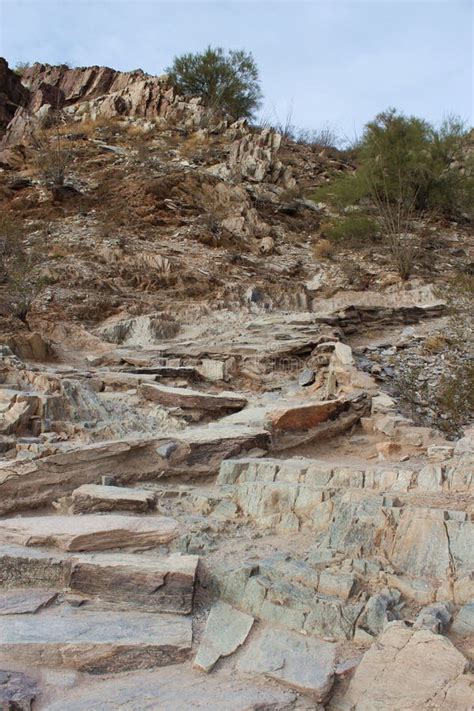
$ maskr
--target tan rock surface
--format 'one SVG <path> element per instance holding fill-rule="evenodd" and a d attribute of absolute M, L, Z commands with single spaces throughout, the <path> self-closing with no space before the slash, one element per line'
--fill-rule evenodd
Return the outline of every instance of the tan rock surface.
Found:
<path fill-rule="evenodd" d="M 102 599 L 118 603 L 124 603 L 129 607 L 134 607 L 141 610 L 188 614 L 192 612 L 195 577 L 198 561 L 198 556 L 175 554 L 164 557 L 127 554 L 123 553 L 117 554 L 84 554 L 72 559 L 70 577 L 68 583 L 71 589 L 87 595 L 98 596 Z"/>
<path fill-rule="evenodd" d="M 187 388 L 178 388 L 170 387 L 148 383 L 142 383 L 139 389 L 140 394 L 144 397 L 165 406 L 172 407 L 179 407 L 187 409 L 208 410 L 212 411 L 217 410 L 238 410 L 244 408 L 247 402 L 245 398 L 230 394 L 212 394 L 201 392 Z"/>
<path fill-rule="evenodd" d="M 468 711 L 472 703 L 472 699 L 467 678 L 463 678 L 468 665 L 467 660 L 446 638 L 427 630 L 414 631 L 401 623 L 392 623 L 385 630 L 377 642 L 368 650 L 357 668 L 345 694 L 332 700 L 329 705 L 330 711 L 413 711 L 425 709 L 436 709 L 440 711 Z M 456 706 L 446 699 L 449 692 L 457 697 Z M 466 692 L 459 695 L 462 689 Z"/>
<path fill-rule="evenodd" d="M 65 706 L 69 711 L 91 711 L 96 709 L 102 711 L 155 711 L 159 710 L 187 711 L 191 709 L 233 711 L 253 711 L 259 709 L 267 711 L 290 711 L 294 709 L 295 697 L 294 693 L 272 687 L 266 688 L 256 684 L 217 674 L 205 676 L 197 672 L 192 672 L 187 665 L 175 665 L 152 672 L 122 675 L 92 683 L 86 688 L 62 693 L 60 699 L 48 705 L 48 711 L 64 711 Z M 311 709 L 310 705 L 302 704 L 302 708 Z"/>
<path fill-rule="evenodd" d="M 190 653 L 192 637 L 191 619 L 181 616 L 164 616 L 156 614 L 119 612 L 92 612 L 81 609 L 70 608 L 57 610 L 51 609 L 39 615 L 11 615 L 3 617 L 0 634 L 0 664 L 12 663 L 30 665 L 61 666 L 94 673 L 122 671 L 168 665 L 184 661 Z"/>
<path fill-rule="evenodd" d="M 115 511 L 145 512 L 155 508 L 155 497 L 153 493 L 143 490 L 126 487 L 95 485 L 91 484 L 89 485 L 84 485 L 73 491 L 72 495 L 71 512 L 75 514 L 84 513 Z"/>
<path fill-rule="evenodd" d="M 64 516 L 17 518 L 0 521 L 0 543 L 33 546 L 53 546 L 65 551 L 89 551 L 131 547 L 148 548 L 170 542 L 178 535 L 178 524 L 173 519 L 159 516 L 142 518 L 120 515 L 90 515 L 76 517 Z"/>

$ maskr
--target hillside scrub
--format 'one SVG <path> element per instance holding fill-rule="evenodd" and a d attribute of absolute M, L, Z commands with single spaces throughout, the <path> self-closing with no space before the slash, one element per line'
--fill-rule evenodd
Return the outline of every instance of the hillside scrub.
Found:
<path fill-rule="evenodd" d="M 471 216 L 474 193 L 474 159 L 468 151 L 470 136 L 466 128 L 460 120 L 452 117 L 445 120 L 439 129 L 416 117 L 407 117 L 391 109 L 376 116 L 374 120 L 368 123 L 355 153 L 357 168 L 354 173 L 336 176 L 325 186 L 317 190 L 313 198 L 318 201 L 324 200 L 340 210 L 353 206 L 362 206 L 376 215 L 396 267 L 402 279 L 407 279 L 412 272 L 416 255 L 411 226 L 415 218 L 427 212 L 443 215 L 449 218 L 467 219 Z"/>
<path fill-rule="evenodd" d="M 340 217 L 334 217 L 329 221 L 321 225 L 320 232 L 321 236 L 337 244 L 346 246 L 351 245 L 362 245 L 375 240 L 378 232 L 378 226 L 376 222 L 366 215 L 356 213 Z"/>
<path fill-rule="evenodd" d="M 329 184 L 318 190 L 315 196 L 315 200 L 325 200 L 337 207 L 342 208 L 359 203 L 365 197 L 377 203 L 381 200 L 387 204 L 419 212 L 425 210 L 435 211 L 450 216 L 470 210 L 474 194 L 474 160 L 468 152 L 469 132 L 460 119 L 453 117 L 446 119 L 438 129 L 425 120 L 414 117 L 407 117 L 392 109 L 378 115 L 366 125 L 363 135 L 355 151 L 357 170 L 353 173 L 332 179 Z"/>

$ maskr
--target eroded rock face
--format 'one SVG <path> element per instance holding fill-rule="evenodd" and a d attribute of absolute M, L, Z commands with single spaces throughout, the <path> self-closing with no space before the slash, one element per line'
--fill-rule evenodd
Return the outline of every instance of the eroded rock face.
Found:
<path fill-rule="evenodd" d="M 0 133 L 5 132 L 3 145 L 12 145 L 23 140 L 33 116 L 33 123 L 45 106 L 79 118 L 88 118 L 125 116 L 152 119 L 162 118 L 198 127 L 207 113 L 199 99 L 184 100 L 171 87 L 166 76 L 150 76 L 139 70 L 128 72 L 120 72 L 107 67 L 94 66 L 82 68 L 70 68 L 64 64 L 55 66 L 36 63 L 23 72 L 22 84 L 3 59 L 0 71 L 0 85 L 4 98 L 0 102 Z"/>
<path fill-rule="evenodd" d="M 28 92 L 22 84 L 19 76 L 9 68 L 8 63 L 5 59 L 0 57 L 0 137 L 1 137 L 19 107 L 25 104 L 28 98 Z"/>

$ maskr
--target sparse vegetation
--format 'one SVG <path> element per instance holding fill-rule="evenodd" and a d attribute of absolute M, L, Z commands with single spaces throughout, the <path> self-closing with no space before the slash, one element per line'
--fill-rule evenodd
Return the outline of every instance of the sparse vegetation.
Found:
<path fill-rule="evenodd" d="M 29 62 L 17 62 L 15 66 L 13 71 L 19 76 L 22 77 L 26 71 L 31 66 Z"/>
<path fill-rule="evenodd" d="M 39 128 L 34 132 L 33 139 L 33 143 L 36 153 L 36 160 L 37 166 L 45 181 L 55 197 L 57 196 L 64 185 L 68 169 L 72 161 L 72 151 L 66 146 L 66 141 L 62 133 L 60 125 L 60 117 L 59 112 L 54 112 L 51 120 L 52 128 Z"/>
<path fill-rule="evenodd" d="M 378 233 L 379 229 L 377 223 L 369 217 L 363 214 L 354 213 L 342 217 L 334 218 L 328 222 L 322 224 L 320 230 L 321 236 L 336 244 L 343 246 L 351 246 L 367 244 L 374 241 Z"/>
<path fill-rule="evenodd" d="M 467 129 L 459 119 L 449 117 L 438 130 L 422 119 L 405 116 L 391 109 L 378 115 L 373 121 L 368 123 L 356 152 L 358 165 L 356 172 L 337 177 L 313 196 L 317 200 L 325 200 L 340 208 L 360 204 L 364 198 L 369 201 L 382 226 L 382 231 L 401 277 L 406 280 L 412 272 L 417 248 L 411 234 L 411 224 L 415 216 L 427 210 L 436 211 L 450 216 L 459 215 L 469 210 L 474 194 L 474 173 L 472 161 L 462 153 L 468 134 Z"/>
<path fill-rule="evenodd" d="M 186 96 L 200 96 L 207 107 L 214 112 L 221 112 L 235 119 L 251 117 L 260 104 L 261 96 L 258 68 L 251 54 L 242 50 L 231 50 L 227 52 L 221 47 L 213 48 L 209 46 L 203 53 L 187 53 L 175 58 L 172 65 L 166 70 L 172 82 L 179 92 Z"/>
<path fill-rule="evenodd" d="M 43 286 L 43 282 L 37 275 L 34 269 L 37 260 L 33 249 L 28 248 L 25 232 L 19 219 L 3 213 L 0 217 L 0 283 L 3 288 L 0 293 L 0 299 L 4 312 L 17 318 L 27 325 L 27 318 L 33 301 Z"/>

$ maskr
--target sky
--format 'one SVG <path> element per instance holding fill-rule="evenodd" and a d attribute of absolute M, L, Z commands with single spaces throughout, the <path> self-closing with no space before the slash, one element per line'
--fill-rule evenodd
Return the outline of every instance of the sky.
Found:
<path fill-rule="evenodd" d="M 74 66 L 105 65 L 121 70 L 142 69 L 151 74 L 161 74 L 175 56 L 185 52 L 203 50 L 207 45 L 251 51 L 259 67 L 264 98 L 259 117 L 272 123 L 285 123 L 290 115 L 292 123 L 303 129 L 334 128 L 341 136 L 351 140 L 361 134 L 364 124 L 379 112 L 392 106 L 408 114 L 421 116 L 435 123 L 454 113 L 473 125 L 473 2 L 469 0 L 186 0 L 0 0 L 0 53 L 13 67 L 17 62 L 69 63 Z"/>

